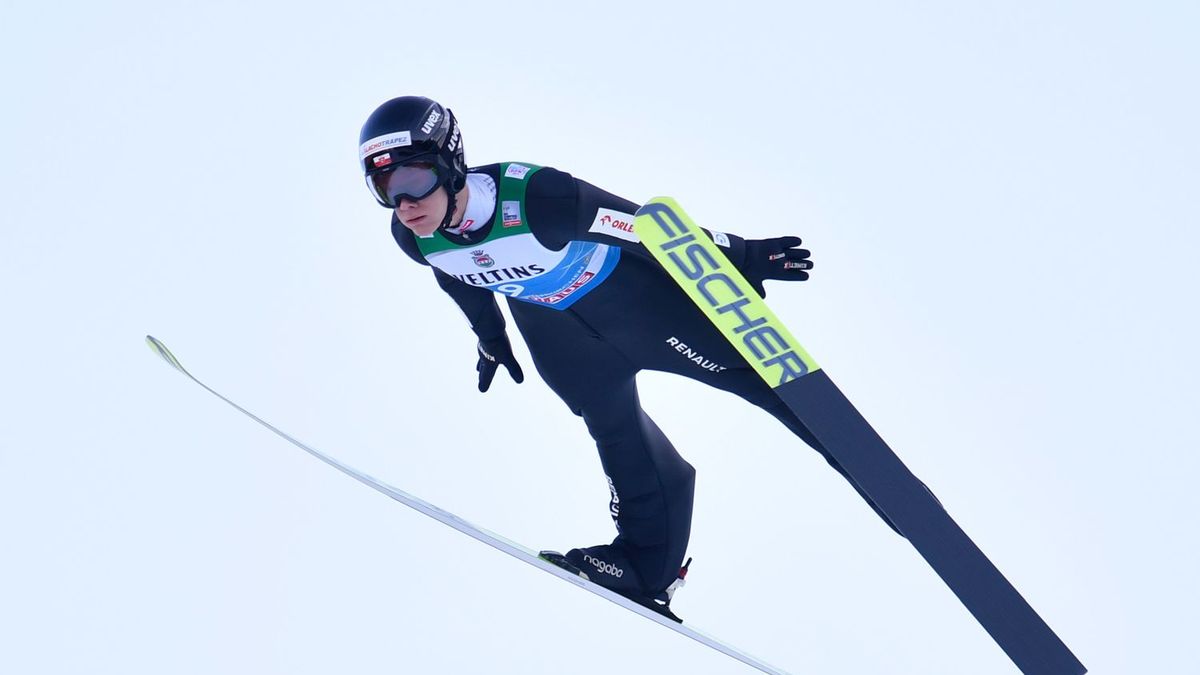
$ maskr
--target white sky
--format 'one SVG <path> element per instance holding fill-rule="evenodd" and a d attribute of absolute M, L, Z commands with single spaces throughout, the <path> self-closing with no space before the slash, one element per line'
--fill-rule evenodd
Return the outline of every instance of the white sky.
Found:
<path fill-rule="evenodd" d="M 457 534 L 349 480 L 279 440 L 169 371 L 141 342 L 147 332 L 163 339 L 198 377 L 308 443 L 475 522 L 533 547 L 570 548 L 609 540 L 606 484 L 584 427 L 537 378 L 522 344 L 525 385 L 501 378 L 487 396 L 475 392 L 473 340 L 454 305 L 397 249 L 355 166 L 361 121 L 382 100 L 408 92 L 439 98 L 461 118 L 470 163 L 519 160 L 555 166 L 636 201 L 672 194 L 704 225 L 753 237 L 800 234 L 815 255 L 812 282 L 768 286 L 770 303 L 860 409 L 1083 661 L 1097 673 L 1174 672 L 1194 662 L 1197 550 L 1196 248 L 1200 245 L 1197 4 L 1085 2 L 743 3 L 718 11 L 658 3 L 63 3 L 0 9 L 0 300 L 5 324 L 0 334 L 0 673 L 736 673 L 740 665 Z M 690 582 L 675 604 L 685 619 L 795 673 L 1011 674 L 1015 670 L 908 544 L 891 534 L 832 470 L 763 413 L 685 379 L 643 377 L 643 404 L 699 472 Z"/>

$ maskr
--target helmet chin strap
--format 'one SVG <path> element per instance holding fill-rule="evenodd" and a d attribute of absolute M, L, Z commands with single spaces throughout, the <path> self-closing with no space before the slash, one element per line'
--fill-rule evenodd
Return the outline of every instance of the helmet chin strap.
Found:
<path fill-rule="evenodd" d="M 446 186 L 448 197 L 447 210 L 444 218 L 440 226 L 441 230 L 448 228 L 452 220 L 457 207 L 456 194 L 450 189 L 451 185 Z"/>
<path fill-rule="evenodd" d="M 453 172 L 455 165 L 455 152 L 456 148 L 461 152 L 461 141 L 456 118 L 450 110 L 446 109 L 448 121 L 447 141 L 450 145 L 438 151 L 449 154 L 444 159 Z M 456 193 L 466 186 L 465 175 L 461 175 L 460 180 L 456 180 L 452 172 L 451 177 L 446 181 L 445 186 L 448 196 L 447 212 L 440 227 L 444 229 L 449 227 L 457 207 Z"/>
<path fill-rule="evenodd" d="M 466 187 L 466 179 L 459 181 L 452 180 L 447 181 L 444 187 L 448 195 L 447 210 L 440 228 L 445 229 L 449 228 L 457 208 L 457 193 Z"/>

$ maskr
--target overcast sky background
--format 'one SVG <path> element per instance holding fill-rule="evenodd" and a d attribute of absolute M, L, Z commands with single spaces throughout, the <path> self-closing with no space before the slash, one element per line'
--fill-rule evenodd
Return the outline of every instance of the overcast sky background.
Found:
<path fill-rule="evenodd" d="M 469 163 L 521 160 L 557 167 L 635 201 L 671 194 L 703 225 L 754 238 L 798 233 L 812 250 L 817 269 L 807 284 L 767 284 L 772 307 L 911 468 L 1094 673 L 1180 672 L 1195 663 L 1198 552 L 1196 250 L 1200 242 L 1199 5 L 1184 2 L 740 3 L 717 10 L 658 3 L 10 2 L 0 13 L 0 308 L 0 364 L 0 673 L 743 673 L 743 666 L 454 532 L 313 461 L 172 372 L 142 344 L 146 332 L 163 339 L 199 378 L 304 441 L 446 509 L 534 548 L 571 548 L 610 540 L 606 482 L 584 427 L 536 376 L 522 343 L 516 349 L 530 378 L 518 387 L 502 374 L 488 395 L 475 391 L 474 340 L 453 303 L 396 247 L 356 168 L 357 133 L 368 112 L 390 96 L 419 93 L 444 101 L 461 119 Z M 690 581 L 674 605 L 686 620 L 794 673 L 992 674 L 1016 670 L 909 545 L 885 528 L 839 476 L 764 413 L 689 381 L 651 373 L 640 378 L 644 406 L 699 471 Z"/>

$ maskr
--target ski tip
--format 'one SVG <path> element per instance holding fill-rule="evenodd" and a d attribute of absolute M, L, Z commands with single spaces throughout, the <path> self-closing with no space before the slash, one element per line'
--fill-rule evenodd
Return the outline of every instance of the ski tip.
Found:
<path fill-rule="evenodd" d="M 156 338 L 150 335 L 146 335 L 146 342 L 152 351 L 156 353 L 175 369 L 187 375 L 187 373 L 178 360 L 162 342 Z"/>

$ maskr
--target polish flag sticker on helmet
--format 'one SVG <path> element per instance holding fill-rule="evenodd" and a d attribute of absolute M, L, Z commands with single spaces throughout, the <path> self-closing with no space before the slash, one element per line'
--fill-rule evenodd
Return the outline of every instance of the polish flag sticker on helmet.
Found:
<path fill-rule="evenodd" d="M 385 150 L 389 148 L 407 146 L 412 144 L 410 131 L 406 130 L 404 131 L 387 134 L 375 137 L 365 142 L 360 145 L 360 161 L 364 160 L 371 155 Z"/>
<path fill-rule="evenodd" d="M 633 229 L 634 215 L 606 208 L 599 208 L 592 224 L 589 229 L 590 232 L 612 236 L 635 243 L 641 241 Z"/>
<path fill-rule="evenodd" d="M 384 153 L 384 154 L 377 156 L 373 159 L 373 163 L 376 168 L 386 166 L 391 164 L 392 160 L 391 153 Z"/>
<path fill-rule="evenodd" d="M 524 179 L 529 172 L 531 168 L 518 164 L 510 164 L 505 171 L 505 176 L 518 179 Z"/>

